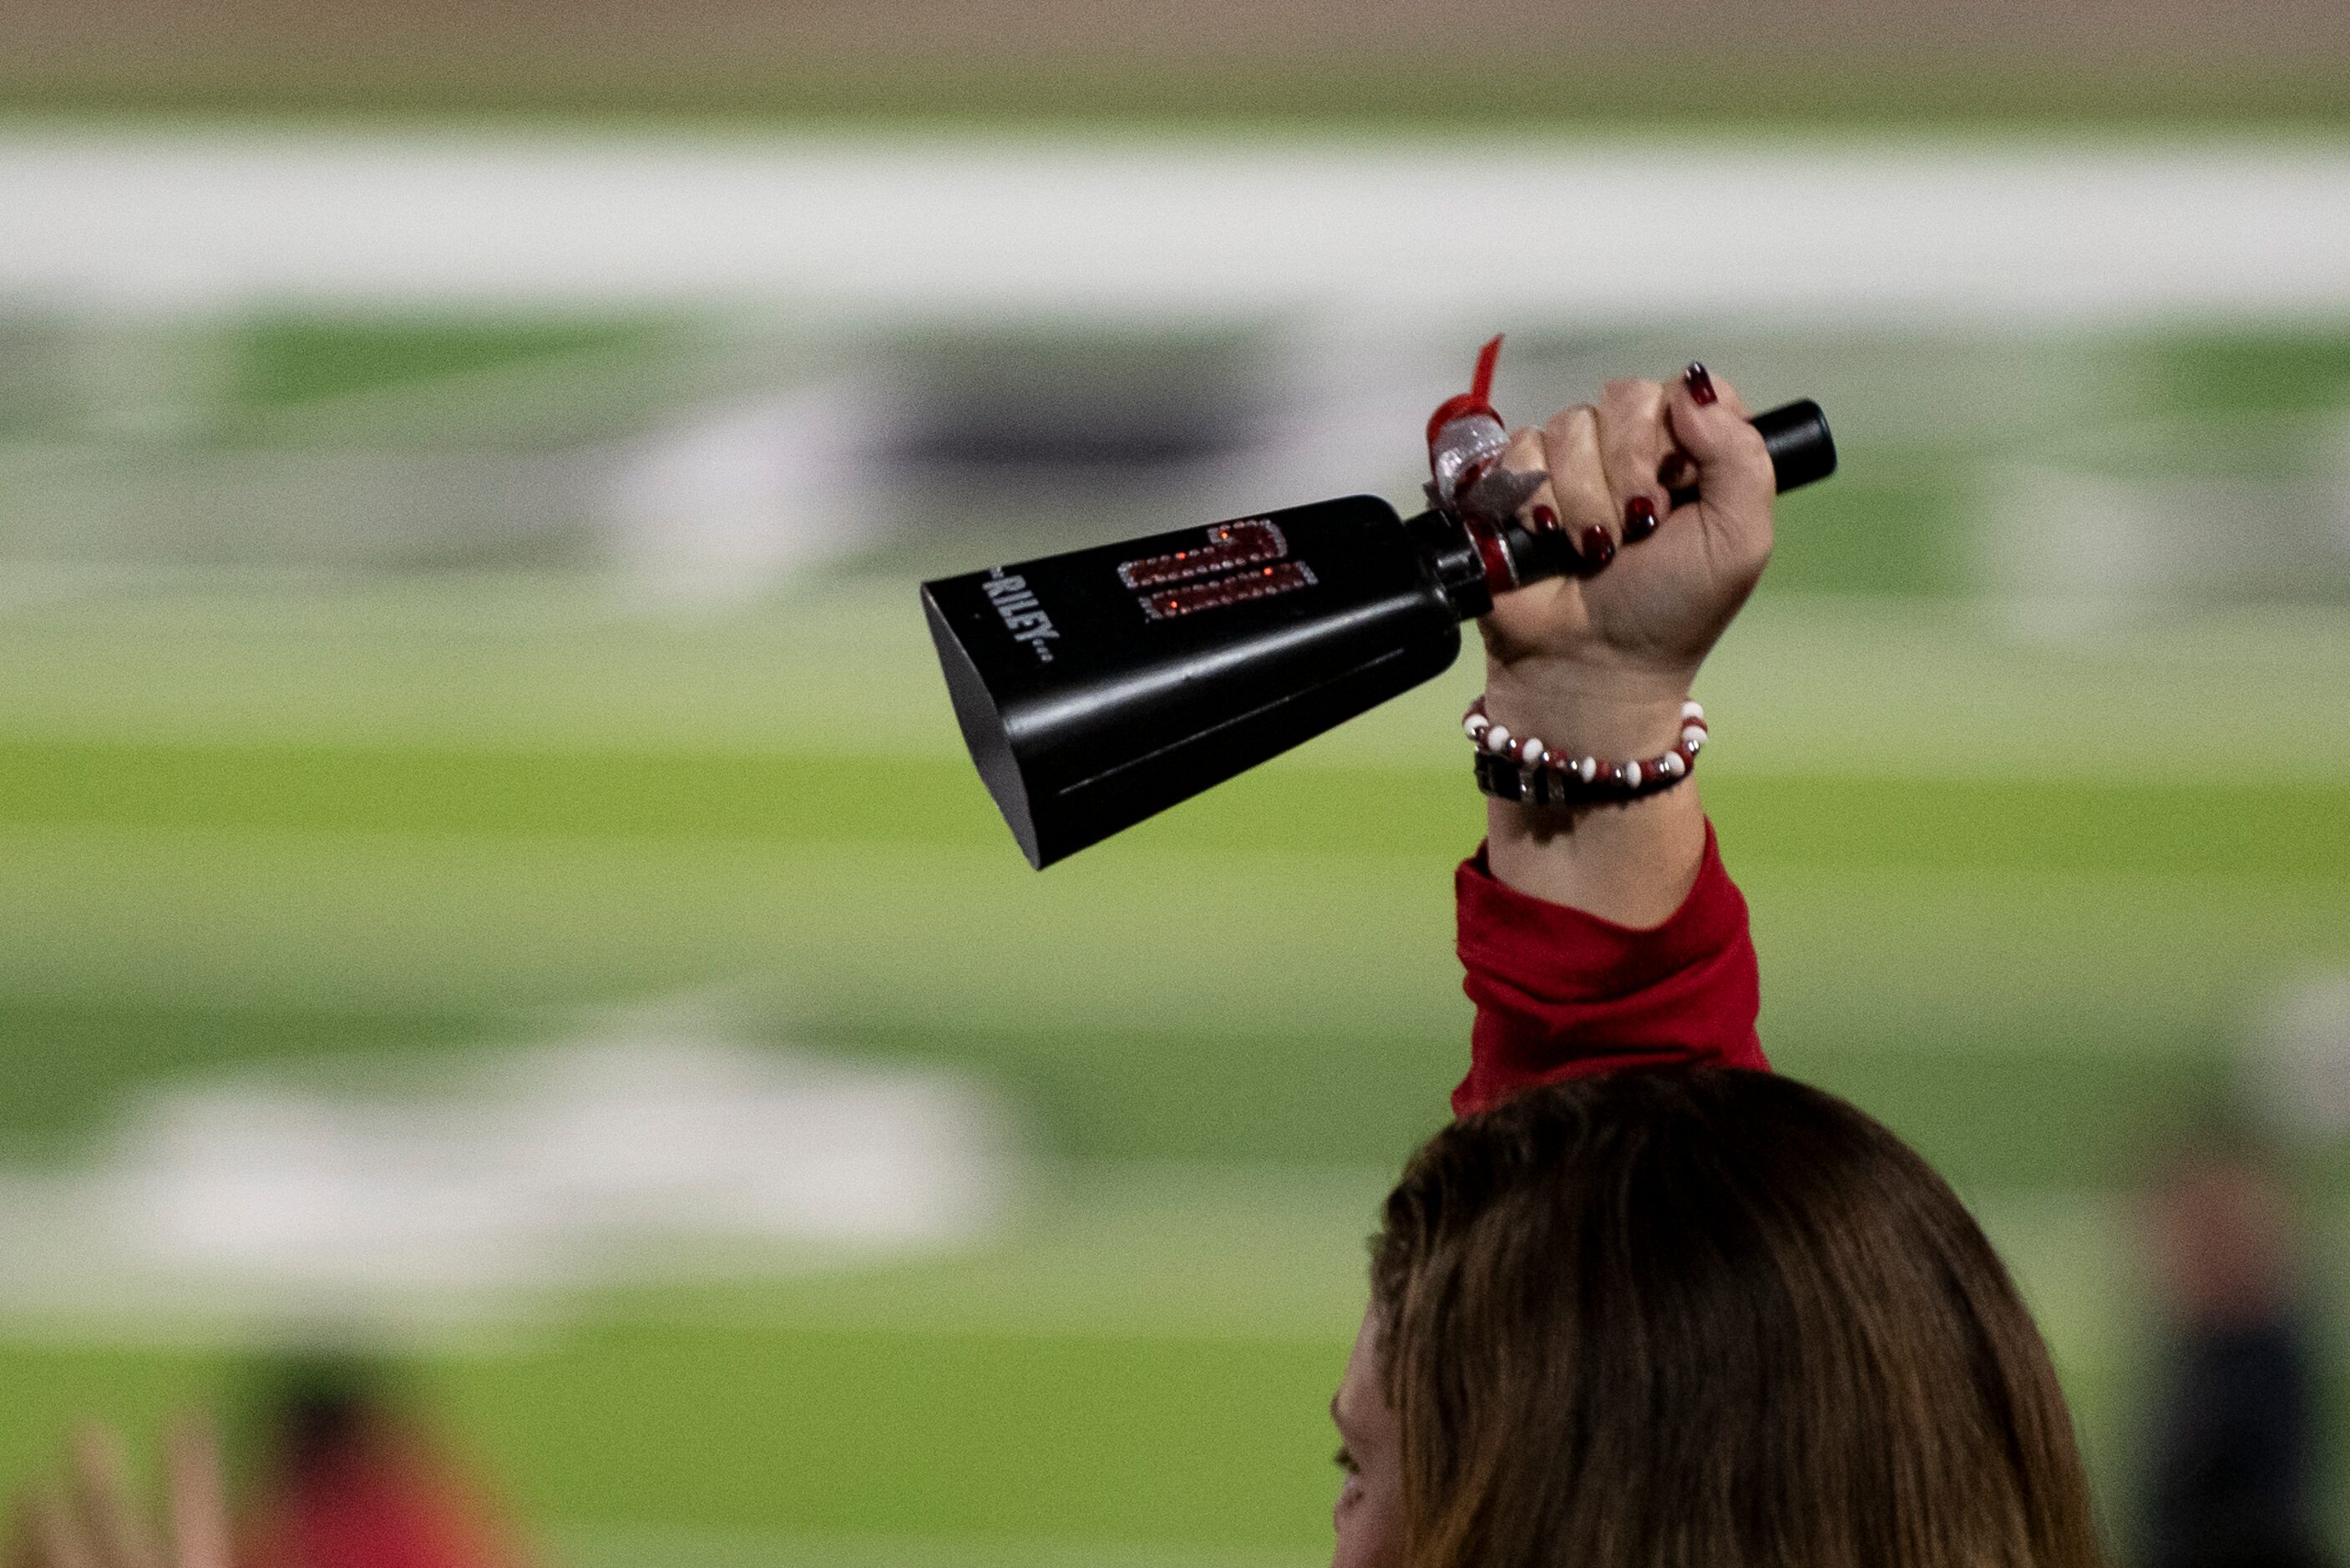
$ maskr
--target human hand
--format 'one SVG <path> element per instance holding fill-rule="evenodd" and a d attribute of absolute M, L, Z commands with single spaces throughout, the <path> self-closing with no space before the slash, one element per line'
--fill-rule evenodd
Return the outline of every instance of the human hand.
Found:
<path fill-rule="evenodd" d="M 1576 545 L 1585 570 L 1503 595 L 1481 623 L 1488 651 L 1487 711 L 1514 732 L 1616 757 L 1647 755 L 1669 746 L 1679 732 L 1679 708 L 1703 659 L 1755 586 L 1770 555 L 1775 481 L 1770 458 L 1742 400 L 1729 383 L 1694 368 L 1669 384 L 1628 379 L 1608 382 L 1597 404 L 1566 408 L 1543 427 L 1513 432 L 1503 465 L 1548 476 L 1519 514 L 1538 531 L 1559 530 Z M 1693 483 L 1700 499 L 1674 508 L 1669 491 Z"/>
<path fill-rule="evenodd" d="M 126 1456 L 119 1436 L 109 1428 L 92 1427 L 78 1434 L 72 1446 L 65 1484 L 32 1490 L 18 1500 L 6 1560 L 8 1568 L 230 1568 L 229 1526 L 216 1445 L 207 1424 L 185 1420 L 174 1427 L 165 1445 L 167 1518 L 161 1528 L 133 1497 Z"/>

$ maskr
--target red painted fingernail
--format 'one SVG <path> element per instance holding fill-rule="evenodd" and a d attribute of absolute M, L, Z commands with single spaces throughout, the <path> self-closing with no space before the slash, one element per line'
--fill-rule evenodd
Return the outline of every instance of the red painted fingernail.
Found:
<path fill-rule="evenodd" d="M 1635 496 L 1627 503 L 1623 540 L 1627 544 L 1638 542 L 1653 535 L 1659 526 L 1659 516 L 1654 503 L 1646 496 Z"/>
<path fill-rule="evenodd" d="M 1558 515 L 1553 508 L 1545 504 L 1537 504 L 1532 508 L 1531 516 L 1532 523 L 1537 530 L 1553 531 L 1559 527 Z"/>
<path fill-rule="evenodd" d="M 1717 395 L 1710 373 L 1701 363 L 1692 361 L 1684 371 L 1684 382 L 1694 401 L 1702 406 L 1714 404 Z"/>
<path fill-rule="evenodd" d="M 1595 572 L 1604 567 L 1612 560 L 1617 549 L 1616 543 L 1605 529 L 1596 526 L 1585 528 L 1578 538 L 1578 548 L 1587 569 Z"/>

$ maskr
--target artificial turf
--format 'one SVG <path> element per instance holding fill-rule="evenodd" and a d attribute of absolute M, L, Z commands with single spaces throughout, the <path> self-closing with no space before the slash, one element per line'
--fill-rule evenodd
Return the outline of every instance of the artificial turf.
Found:
<path fill-rule="evenodd" d="M 1450 868 L 1480 832 L 1451 726 L 1475 667 L 1041 877 L 1026 870 L 958 750 L 898 555 L 732 613 L 668 614 L 581 584 L 481 576 L 368 584 L 86 585 L 68 573 L 13 585 L 0 639 L 0 1143 L 20 1162 L 87 1152 L 136 1093 L 254 1066 L 562 1037 L 648 998 L 717 998 L 744 1040 L 951 1066 L 998 1087 L 1034 1135 L 1035 1187 L 1010 1229 L 966 1253 L 794 1280 L 588 1293 L 406 1355 L 416 1387 L 570 1560 L 597 1568 L 686 1562 L 1031 1563 L 1061 1552 L 1182 1567 L 1304 1561 L 1324 1538 L 1328 1443 L 1320 1412 L 1360 1302 L 1360 1246 L 1383 1176 L 1443 1115 L 1469 1018 L 1451 951 Z M 2280 989 L 2350 965 L 2350 639 L 2328 608 L 2183 611 L 2052 634 L 1944 595 L 1961 581 L 1979 432 L 1893 462 L 1857 443 L 1840 489 L 1788 503 L 1782 563 L 1704 679 L 1718 726 L 1700 781 L 1753 912 L 1774 1058 L 1883 1116 L 1975 1199 L 2033 1295 L 2108 1477 L 2126 1453 L 2135 1327 L 2125 1190 L 2165 1132 L 2228 1100 Z M 0 1480 L 31 1473 L 82 1409 L 151 1427 L 168 1406 L 243 1387 L 246 1355 L 209 1325 L 133 1302 L 116 1318 L 14 1320 L 0 1338 Z M 2260 386 L 2305 417 L 2341 393 L 2334 340 L 2198 337 L 2137 353 L 2141 387 Z M 384 384 L 598 344 L 540 327 L 493 342 L 383 327 L 334 373 Z M 267 410 L 334 400 L 304 328 L 288 327 L 249 402 Z"/>

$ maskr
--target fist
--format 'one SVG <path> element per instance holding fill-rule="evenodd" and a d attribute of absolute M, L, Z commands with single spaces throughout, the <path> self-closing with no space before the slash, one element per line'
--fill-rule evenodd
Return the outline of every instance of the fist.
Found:
<path fill-rule="evenodd" d="M 1541 428 L 1514 431 L 1503 462 L 1509 469 L 1542 472 L 1546 478 L 1519 514 L 1531 529 L 1564 531 L 1583 563 L 1580 575 L 1545 580 L 1501 597 L 1481 624 L 1489 655 L 1489 699 L 1503 696 L 1529 721 L 1552 713 L 1584 721 L 1592 708 L 1663 708 L 1685 697 L 1701 662 L 1755 586 L 1771 553 L 1775 481 L 1770 458 L 1735 389 L 1696 366 L 1670 383 L 1627 379 L 1608 382 L 1598 402 L 1567 408 Z M 1669 492 L 1695 485 L 1700 498 L 1674 507 Z"/>

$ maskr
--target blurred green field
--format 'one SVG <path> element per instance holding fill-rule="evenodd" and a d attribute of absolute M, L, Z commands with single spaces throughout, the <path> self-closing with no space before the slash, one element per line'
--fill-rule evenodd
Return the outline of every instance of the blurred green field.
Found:
<path fill-rule="evenodd" d="M 1360 1309 L 1363 1238 L 1388 1176 L 1443 1116 L 1469 1025 L 1451 952 L 1451 868 L 1481 831 L 1454 726 L 1476 665 L 1042 877 L 1026 870 L 961 754 L 911 594 L 914 567 L 989 558 L 985 537 L 889 539 L 837 574 L 744 608 L 679 614 L 590 579 L 476 572 L 355 580 L 23 570 L 0 586 L 0 1155 L 26 1168 L 87 1153 L 140 1092 L 255 1064 L 473 1052 L 652 1000 L 717 996 L 755 1041 L 973 1072 L 1010 1097 L 1035 1147 L 1032 1184 L 1006 1231 L 964 1252 L 771 1282 L 602 1290 L 400 1347 L 411 1379 L 566 1562 L 582 1568 L 893 1563 L 1266 1568 L 1310 1561 L 1327 1538 L 1327 1398 Z M 2164 1132 L 2223 1102 L 2280 987 L 2350 967 L 2350 620 L 2314 574 L 2282 597 L 2164 603 L 2056 628 L 1981 593 L 1978 529 L 2000 460 L 2191 473 L 2316 470 L 2350 384 L 2350 337 L 2311 333 L 2204 332 L 1978 355 L 1984 385 L 2030 384 L 2070 434 L 2023 451 L 2017 431 L 2047 409 L 1972 408 L 1946 387 L 1911 431 L 1887 427 L 1900 345 L 1764 365 L 1837 408 L 1849 472 L 1787 505 L 1780 561 L 1700 688 L 1718 723 L 1701 782 L 1762 950 L 1765 1041 L 1781 1067 L 1849 1095 L 1918 1144 L 1975 1202 L 2031 1292 L 2116 1501 L 2141 1341 L 2125 1191 Z M 329 324 L 291 316 L 243 328 L 210 440 L 277 440 L 321 408 L 543 360 L 634 366 L 664 351 L 662 324 Z M 78 1412 L 152 1427 L 168 1407 L 246 1388 L 249 1349 L 222 1325 L 128 1300 L 120 1312 L 0 1319 L 0 1483 L 33 1474 Z M 1518 364 L 1529 380 L 1617 345 L 1533 342 Z M 2336 1229 L 2350 1174 L 2319 1160 L 2310 1176 Z"/>
<path fill-rule="evenodd" d="M 1381 1176 L 1441 1116 L 1468 1023 L 1450 949 L 1449 868 L 1479 832 L 1450 728 L 1473 670 L 1045 876 L 1024 868 L 957 753 L 904 583 L 836 584 L 749 614 L 680 623 L 583 596 L 511 614 L 519 586 L 28 601 L 0 618 L 0 1006 L 11 1069 L 0 1134 L 25 1158 L 84 1147 L 135 1087 L 248 1062 L 530 1039 L 578 1009 L 715 991 L 779 1041 L 980 1069 L 1027 1114 L 1045 1162 L 1024 1219 L 977 1253 L 791 1282 L 603 1293 L 555 1320 L 419 1353 L 419 1384 L 576 1563 L 1044 1562 L 1057 1549 L 1177 1563 L 1306 1561 L 1323 1539 L 1329 1480 L 1322 1403 L 1344 1355 Z M 1764 953 L 1767 1041 L 1782 1066 L 1849 1094 L 1913 1138 L 1979 1201 L 2033 1290 L 2106 1469 L 2125 1452 L 2131 1270 L 2115 1200 L 2158 1129 L 2212 1098 L 2272 985 L 2350 959 L 2350 631 L 2242 614 L 2069 644 L 2019 639 L 1973 614 L 1767 594 L 1704 690 L 1723 722 L 1703 782 Z M 1 1348 L 0 1472 L 22 1477 L 83 1408 L 148 1421 L 173 1401 L 237 1386 L 238 1353 L 184 1347 L 136 1313 L 121 1323 L 24 1321 Z M 2297 766 L 2241 767 L 2256 736 L 2297 730 Z M 1858 771 L 1805 768 L 1839 734 Z"/>

